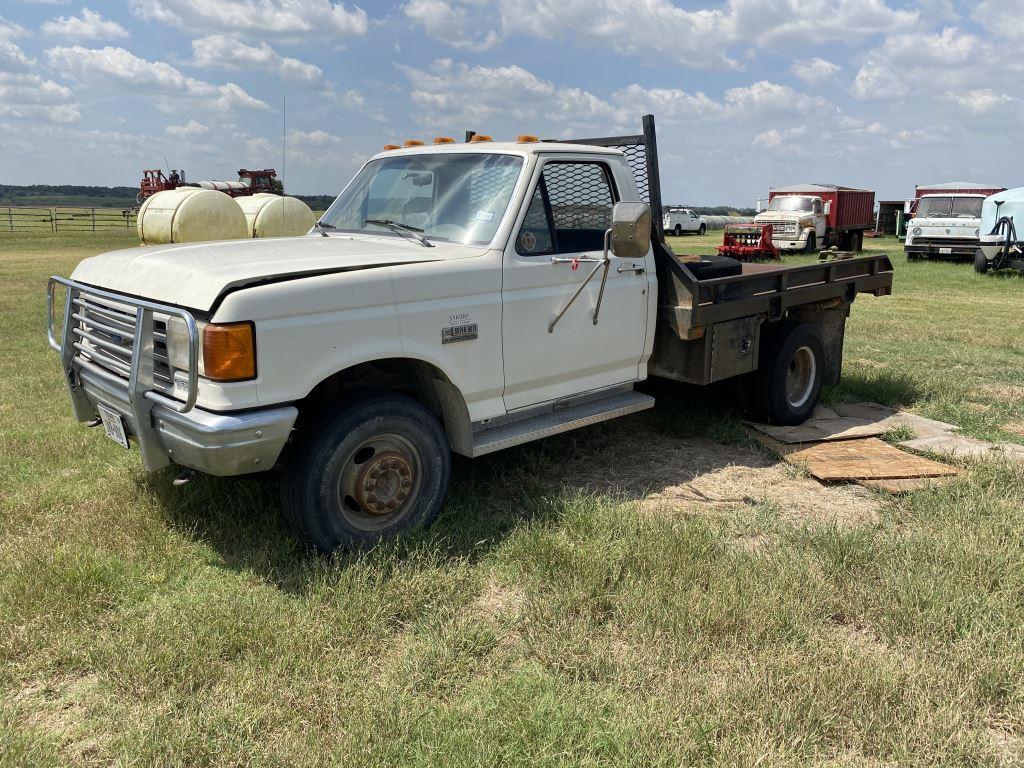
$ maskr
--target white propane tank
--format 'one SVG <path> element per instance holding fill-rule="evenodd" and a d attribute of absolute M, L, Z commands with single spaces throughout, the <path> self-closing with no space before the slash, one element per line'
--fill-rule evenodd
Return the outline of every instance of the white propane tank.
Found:
<path fill-rule="evenodd" d="M 223 181 L 209 180 L 197 182 L 200 188 L 221 191 L 230 194 L 231 191 L 239 191 L 246 190 L 247 186 L 243 182 L 237 181 Z"/>
<path fill-rule="evenodd" d="M 235 200 L 223 192 L 192 187 L 181 187 L 176 189 L 159 192 L 146 199 L 139 212 L 137 219 L 137 227 L 140 239 L 146 244 L 160 244 L 242 239 L 247 237 L 245 215 Z"/>
<path fill-rule="evenodd" d="M 302 201 L 292 197 L 284 197 L 268 193 L 261 193 L 248 197 L 243 197 L 235 199 L 245 214 L 248 236 L 256 238 L 299 236 L 306 234 L 314 225 L 316 218 L 310 208 Z"/>

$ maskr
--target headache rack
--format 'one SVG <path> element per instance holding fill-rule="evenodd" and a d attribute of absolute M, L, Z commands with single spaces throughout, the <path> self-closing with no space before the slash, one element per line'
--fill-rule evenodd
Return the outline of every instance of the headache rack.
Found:
<path fill-rule="evenodd" d="M 886 255 L 870 256 L 825 264 L 800 267 L 771 266 L 730 277 L 700 280 L 665 242 L 662 224 L 662 204 L 655 123 L 653 115 L 643 115 L 642 134 L 565 140 L 559 141 L 614 148 L 623 152 L 634 177 L 641 200 L 651 205 L 651 238 L 654 246 L 659 284 L 659 318 L 661 327 L 669 327 L 682 338 L 691 338 L 702 333 L 705 326 L 749 315 L 762 314 L 770 320 L 779 319 L 793 306 L 836 299 L 850 302 L 858 291 L 888 296 L 892 282 L 892 264 Z"/>

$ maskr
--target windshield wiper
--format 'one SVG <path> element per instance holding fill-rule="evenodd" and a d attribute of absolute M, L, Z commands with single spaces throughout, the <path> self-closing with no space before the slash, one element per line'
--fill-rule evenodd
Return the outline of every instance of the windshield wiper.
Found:
<path fill-rule="evenodd" d="M 435 247 L 425 236 L 421 234 L 424 230 L 387 219 L 378 219 L 373 218 L 364 220 L 364 224 L 374 224 L 386 227 L 399 234 L 408 236 L 418 242 L 425 247 Z"/>
<path fill-rule="evenodd" d="M 337 228 L 333 225 L 319 220 L 314 224 L 314 228 L 318 230 L 323 237 L 328 237 L 327 229 L 335 229 Z"/>

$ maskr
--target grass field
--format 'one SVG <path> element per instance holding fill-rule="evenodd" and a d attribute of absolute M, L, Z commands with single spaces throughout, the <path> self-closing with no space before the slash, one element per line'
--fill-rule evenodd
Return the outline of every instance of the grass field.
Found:
<path fill-rule="evenodd" d="M 80 257 L 130 243 L 129 239 L 0 238 L 0 748 L 2 765 L 474 765 L 835 765 L 1018 765 L 1024 762 L 1024 469 L 996 462 L 964 463 L 962 476 L 949 486 L 890 499 L 855 488 L 824 488 L 752 447 L 721 392 L 658 385 L 659 406 L 651 412 L 456 466 L 451 500 L 432 530 L 404 543 L 328 560 L 302 551 L 281 525 L 274 479 L 197 481 L 175 491 L 167 474 L 145 475 L 138 457 L 73 422 L 57 365 L 44 340 L 43 295 L 48 274 L 68 274 Z M 959 424 L 969 435 L 1024 443 L 1024 279 L 975 276 L 969 265 L 907 264 L 894 240 L 867 243 L 897 254 L 894 296 L 857 299 L 849 327 L 844 382 L 826 394 L 830 400 L 878 399 Z M 711 250 L 719 235 L 673 241 L 676 250 Z"/>

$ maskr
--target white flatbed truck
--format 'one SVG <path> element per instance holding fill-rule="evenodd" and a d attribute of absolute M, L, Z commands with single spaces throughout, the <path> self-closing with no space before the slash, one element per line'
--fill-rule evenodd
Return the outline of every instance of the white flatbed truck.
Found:
<path fill-rule="evenodd" d="M 649 408 L 655 400 L 633 388 L 650 375 L 700 385 L 741 376 L 747 410 L 775 423 L 797 424 L 811 414 L 823 383 L 836 383 L 840 377 L 845 321 L 857 293 L 890 294 L 893 274 L 888 257 L 872 256 L 797 267 L 678 257 L 664 244 L 654 119 L 645 115 L 643 134 L 553 143 L 522 136 L 520 142 L 451 142 L 386 150 L 369 160 L 306 237 L 131 248 L 84 259 L 69 278 L 53 277 L 48 286 L 49 343 L 57 352 L 77 420 L 99 426 L 124 447 L 137 443 L 147 471 L 176 465 L 183 481 L 193 471 L 225 476 L 281 469 L 283 509 L 301 537 L 321 551 L 367 545 L 434 520 L 447 494 L 452 453 L 473 457 Z"/>

